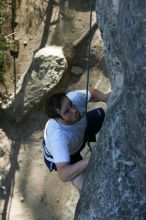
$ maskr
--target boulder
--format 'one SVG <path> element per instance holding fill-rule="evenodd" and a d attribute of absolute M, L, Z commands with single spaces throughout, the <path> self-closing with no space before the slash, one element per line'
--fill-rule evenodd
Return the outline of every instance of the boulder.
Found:
<path fill-rule="evenodd" d="M 4 108 L 8 115 L 9 115 L 17 121 L 21 121 L 25 115 L 31 111 L 34 107 L 38 105 L 43 98 L 48 94 L 58 85 L 64 74 L 67 68 L 67 63 L 65 57 L 64 58 L 62 47 L 61 47 L 49 46 L 51 47 L 46 47 L 39 50 L 35 55 L 31 66 L 26 73 L 24 73 L 18 85 L 18 88 L 16 92 L 16 95 L 13 94 L 13 96 L 7 106 L 4 107 Z"/>

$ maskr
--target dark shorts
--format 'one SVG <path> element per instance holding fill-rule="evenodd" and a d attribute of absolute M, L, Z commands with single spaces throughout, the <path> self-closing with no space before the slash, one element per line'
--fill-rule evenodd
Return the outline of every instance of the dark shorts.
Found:
<path fill-rule="evenodd" d="M 89 142 L 96 142 L 96 135 L 100 130 L 102 126 L 103 120 L 104 122 L 105 113 L 103 109 L 102 108 L 98 108 L 87 112 L 87 125 L 86 129 L 83 143 L 79 151 L 73 155 L 70 156 L 71 165 L 83 159 L 80 153 L 84 148 L 86 143 Z"/>
<path fill-rule="evenodd" d="M 44 160 L 46 165 L 50 171 L 51 173 L 53 170 L 57 171 L 56 164 L 53 162 L 48 161 L 44 156 Z"/>
<path fill-rule="evenodd" d="M 96 142 L 96 135 L 99 131 L 101 128 L 102 124 L 104 120 L 105 114 L 104 110 L 102 108 L 98 108 L 87 112 L 87 126 L 85 132 L 85 134 L 82 146 L 81 146 L 80 150 L 73 155 L 70 156 L 70 163 L 73 164 L 83 159 L 80 153 L 85 146 L 86 143 L 89 142 Z M 53 163 L 49 161 L 44 158 L 46 164 L 50 171 L 57 170 L 56 167 L 55 163 Z"/>

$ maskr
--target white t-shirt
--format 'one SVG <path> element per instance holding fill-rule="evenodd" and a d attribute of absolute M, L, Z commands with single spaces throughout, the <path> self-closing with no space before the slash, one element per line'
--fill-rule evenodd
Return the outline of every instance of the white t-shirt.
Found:
<path fill-rule="evenodd" d="M 71 125 L 68 125 L 64 124 L 58 120 L 53 120 L 55 119 L 48 120 L 48 121 L 45 127 L 44 136 L 45 144 L 44 154 L 46 158 L 46 159 L 50 160 L 50 158 L 47 158 L 47 154 L 45 152 L 49 152 L 53 157 L 53 161 L 54 163 L 65 162 L 70 162 L 70 155 L 72 155 L 76 153 L 80 148 L 83 142 L 83 141 L 85 130 L 87 123 L 86 115 L 84 114 L 84 116 L 78 121 Z M 77 107 L 81 114 L 85 112 L 86 102 L 86 90 L 79 90 L 77 91 L 68 93 L 67 96 L 73 103 Z M 90 100 L 91 96 L 90 91 L 88 94 L 88 100 Z"/>

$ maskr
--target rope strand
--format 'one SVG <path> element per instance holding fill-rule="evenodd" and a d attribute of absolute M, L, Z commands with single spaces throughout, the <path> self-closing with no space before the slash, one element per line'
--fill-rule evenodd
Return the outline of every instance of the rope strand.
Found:
<path fill-rule="evenodd" d="M 91 36 L 92 22 L 92 16 L 93 4 L 92 0 L 90 0 L 90 27 L 89 36 L 88 51 L 88 60 L 87 73 L 87 77 L 86 92 L 86 109 L 85 110 L 87 115 L 87 109 L 88 97 L 89 83 L 89 79 L 90 65 L 91 50 Z"/>
<path fill-rule="evenodd" d="M 87 117 L 87 112 L 88 98 L 89 82 L 89 78 L 90 66 L 91 50 L 91 37 L 92 21 L 92 13 L 93 7 L 93 3 L 92 1 L 94 0 L 90 0 L 90 25 L 89 36 L 88 51 L 88 62 L 87 71 L 88 69 L 87 73 L 87 77 L 86 92 L 86 110 L 85 108 L 86 115 Z M 87 141 L 87 144 L 91 153 L 92 149 L 89 141 Z M 87 132 L 88 134 L 88 131 Z"/>

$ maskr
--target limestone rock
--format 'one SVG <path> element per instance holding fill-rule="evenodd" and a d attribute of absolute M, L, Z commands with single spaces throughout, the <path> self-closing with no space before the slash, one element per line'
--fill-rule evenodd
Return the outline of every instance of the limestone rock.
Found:
<path fill-rule="evenodd" d="M 0 187 L 1 187 L 5 179 L 6 174 L 9 172 L 9 167 L 10 169 L 9 164 L 10 152 L 11 146 L 11 142 L 8 138 L 5 132 L 1 129 L 0 130 L 0 141 L 1 139 L 0 144 Z"/>
<path fill-rule="evenodd" d="M 107 69 L 112 87 L 112 95 L 109 100 L 106 118 L 99 136 L 97 146 L 93 149 L 86 175 L 85 181 L 79 202 L 76 209 L 75 220 L 86 220 L 90 219 L 103 220 L 142 220 L 146 219 L 146 183 L 145 179 L 146 173 L 146 88 L 146 63 L 145 59 L 146 51 L 146 18 L 146 0 L 137 1 L 117 0 L 96 0 L 97 22 L 101 31 L 105 47 L 105 56 Z"/>
<path fill-rule="evenodd" d="M 81 75 L 79 74 L 83 73 L 83 69 L 79 67 L 75 66 L 73 66 L 71 70 L 72 73 L 76 75 Z"/>
<path fill-rule="evenodd" d="M 62 48 L 60 47 L 50 46 L 52 47 L 48 47 L 40 49 L 35 55 L 32 64 L 28 70 L 23 76 L 20 80 L 16 94 L 16 96 L 13 96 L 10 103 L 5 108 L 6 112 L 13 117 L 17 121 L 21 121 L 24 116 L 25 115 L 32 110 L 33 107 L 37 106 L 42 99 L 59 83 L 64 73 L 67 68 L 67 63 L 65 58 L 63 54 Z"/>

